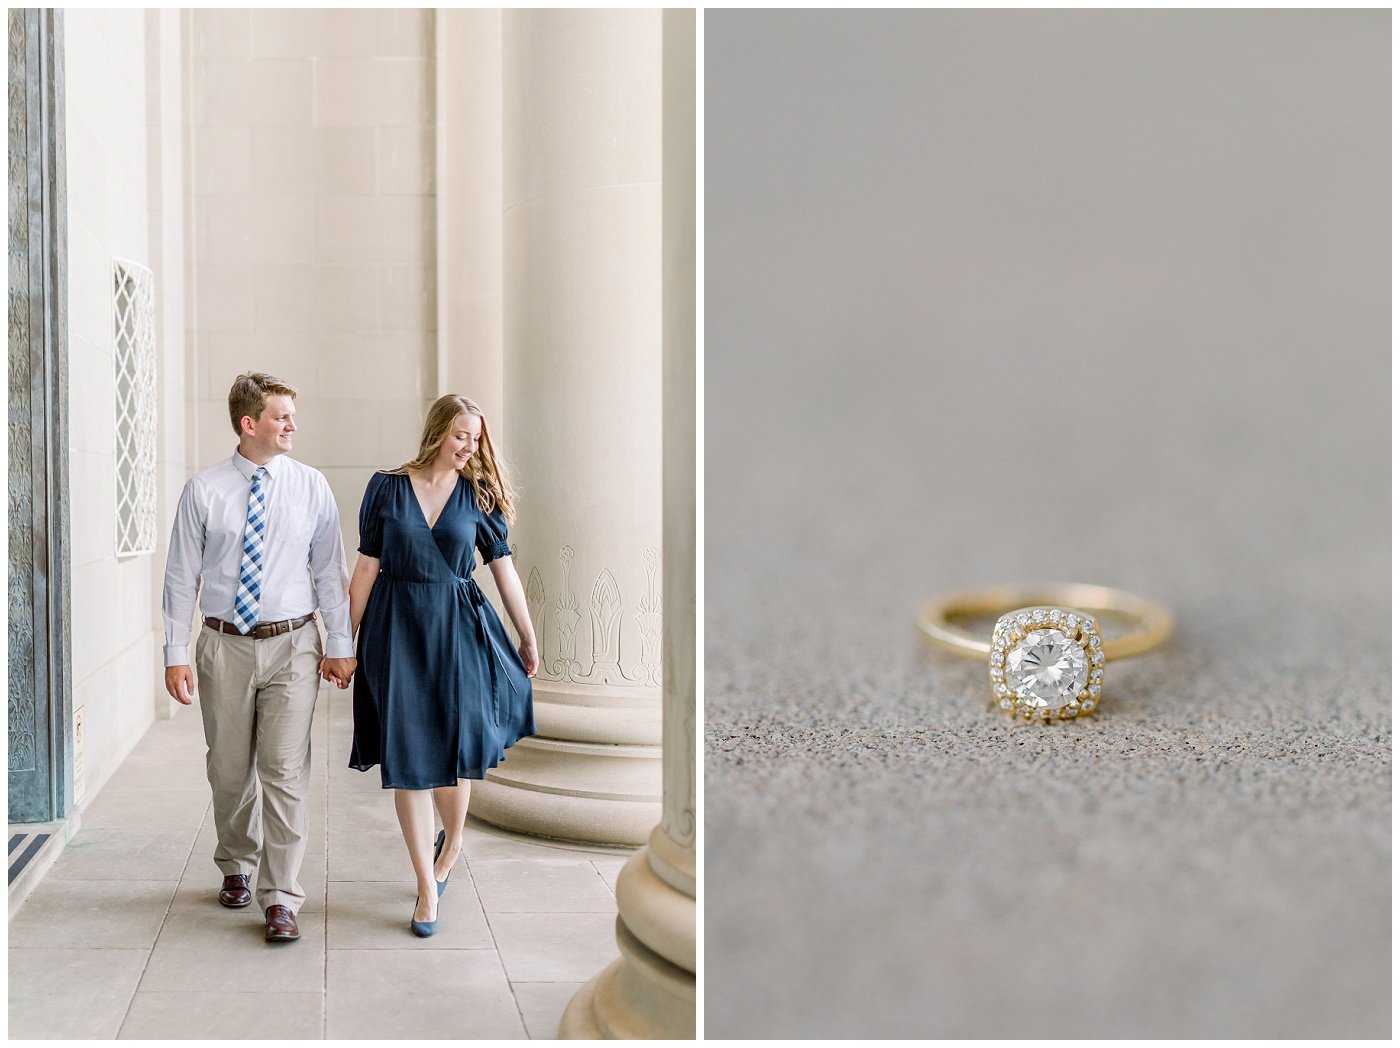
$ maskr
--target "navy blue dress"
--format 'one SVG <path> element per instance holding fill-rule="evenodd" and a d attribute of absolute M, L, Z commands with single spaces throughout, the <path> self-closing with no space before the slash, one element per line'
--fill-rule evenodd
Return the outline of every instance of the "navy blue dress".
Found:
<path fill-rule="evenodd" d="M 495 610 L 471 577 L 477 549 L 485 562 L 511 554 L 503 514 L 480 512 L 471 483 L 461 477 L 435 525 L 430 530 L 407 475 L 376 473 L 369 481 L 361 507 L 359 552 L 378 559 L 381 566 L 359 625 L 353 704 L 354 728 L 350 767 L 363 771 L 380 764 L 383 788 L 420 789 L 455 785 L 459 778 L 477 779 L 505 758 L 506 749 L 524 736 L 534 735 L 531 685 L 522 662 Z"/>

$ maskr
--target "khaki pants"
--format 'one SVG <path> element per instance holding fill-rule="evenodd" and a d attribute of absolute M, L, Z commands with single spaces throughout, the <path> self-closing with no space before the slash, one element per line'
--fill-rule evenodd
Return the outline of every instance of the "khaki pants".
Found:
<path fill-rule="evenodd" d="M 207 747 L 207 772 L 212 791 L 218 843 L 213 860 L 224 875 L 257 873 L 257 900 L 261 910 L 278 903 L 297 913 L 305 897 L 297 877 L 305 854 L 308 825 L 306 806 L 310 774 L 311 723 L 320 680 L 317 671 L 322 652 L 320 636 L 314 620 L 287 634 L 260 640 L 223 633 L 201 626 L 196 653 L 197 684 Z"/>

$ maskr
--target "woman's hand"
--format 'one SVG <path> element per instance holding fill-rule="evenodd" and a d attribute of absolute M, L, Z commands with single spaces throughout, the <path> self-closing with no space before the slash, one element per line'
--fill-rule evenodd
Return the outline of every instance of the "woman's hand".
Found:
<path fill-rule="evenodd" d="M 322 679 L 334 683 L 338 688 L 343 690 L 349 687 L 352 678 L 357 666 L 357 662 L 355 658 L 332 659 L 324 656 L 318 668 Z"/>
<path fill-rule="evenodd" d="M 533 678 L 538 671 L 539 658 L 535 639 L 531 637 L 522 641 L 519 648 L 519 653 L 526 670 L 528 677 Z"/>

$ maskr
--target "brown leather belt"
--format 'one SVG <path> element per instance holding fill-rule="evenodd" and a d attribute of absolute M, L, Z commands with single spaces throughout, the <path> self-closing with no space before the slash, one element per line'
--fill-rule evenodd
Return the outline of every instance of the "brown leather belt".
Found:
<path fill-rule="evenodd" d="M 234 624 L 211 617 L 204 618 L 203 623 L 210 628 L 222 633 L 240 636 L 247 636 L 257 639 L 266 639 L 293 631 L 314 620 L 315 616 L 314 612 L 299 618 L 259 624 L 247 634 L 242 634 Z"/>

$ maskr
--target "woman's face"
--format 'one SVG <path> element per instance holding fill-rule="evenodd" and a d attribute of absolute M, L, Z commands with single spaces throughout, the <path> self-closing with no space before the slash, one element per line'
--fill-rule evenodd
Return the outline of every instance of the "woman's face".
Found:
<path fill-rule="evenodd" d="M 450 429 L 439 450 L 436 460 L 438 466 L 460 470 L 466 465 L 467 461 L 477 450 L 482 429 L 482 420 L 480 416 L 468 413 L 461 413 L 455 418 Z"/>

